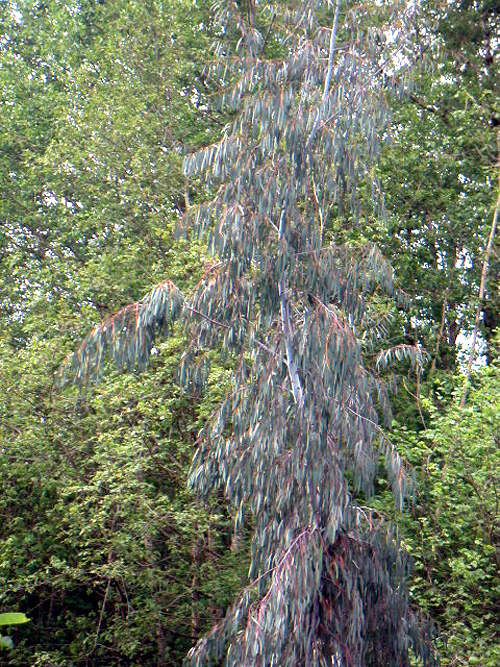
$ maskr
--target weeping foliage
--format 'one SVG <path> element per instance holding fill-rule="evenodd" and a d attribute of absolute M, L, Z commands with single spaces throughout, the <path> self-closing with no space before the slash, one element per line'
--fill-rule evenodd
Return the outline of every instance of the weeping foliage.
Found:
<path fill-rule="evenodd" d="M 182 302 L 182 295 L 170 280 L 159 284 L 139 302 L 132 303 L 106 319 L 95 327 L 82 342 L 78 350 L 67 359 L 57 375 L 56 382 L 59 386 L 64 386 L 70 377 L 79 385 L 85 386 L 93 379 L 97 379 L 104 363 L 105 353 L 109 351 L 118 370 L 130 370 L 135 367 L 143 369 L 147 366 L 155 338 L 159 334 L 166 336 L 169 332 L 170 325 L 178 317 Z"/>
<path fill-rule="evenodd" d="M 201 497 L 221 488 L 235 509 L 236 531 L 249 511 L 255 520 L 249 585 L 236 600 L 221 623 L 190 652 L 186 664 L 265 665 L 409 666 L 414 655 L 426 665 L 436 664 L 427 629 L 409 607 L 405 584 L 408 561 L 390 527 L 353 499 L 371 494 L 379 457 L 384 454 L 397 502 L 401 504 L 409 482 L 399 456 L 380 435 L 379 412 L 389 412 L 383 381 L 365 365 L 364 350 L 376 351 L 379 341 L 365 320 L 367 302 L 374 292 L 401 300 L 390 268 L 374 245 L 355 250 L 335 244 L 333 219 L 360 214 L 360 187 L 371 186 L 375 211 L 380 209 L 381 199 L 372 171 L 388 120 L 387 97 L 404 78 L 401 68 L 412 52 L 410 3 L 330 3 L 314 0 L 260 3 L 220 0 L 214 4 L 224 35 L 212 75 L 223 91 L 221 103 L 234 112 L 221 140 L 189 157 L 185 163 L 186 175 L 202 175 L 217 194 L 187 217 L 217 259 L 190 300 L 183 300 L 173 285 L 158 287 L 142 301 L 95 329 L 64 368 L 84 384 L 99 370 L 106 345 L 122 368 L 147 362 L 155 331 L 181 318 L 191 340 L 180 374 L 183 384 L 204 382 L 204 351 L 216 347 L 234 361 L 233 387 L 202 432 L 190 482 Z M 418 361 L 419 351 L 406 347 L 379 353 L 378 367 L 403 357 Z"/>

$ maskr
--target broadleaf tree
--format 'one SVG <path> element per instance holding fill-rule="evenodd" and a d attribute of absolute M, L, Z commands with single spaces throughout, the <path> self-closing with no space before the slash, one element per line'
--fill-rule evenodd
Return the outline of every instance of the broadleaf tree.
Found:
<path fill-rule="evenodd" d="M 176 336 L 159 346 L 148 374 L 112 377 L 82 401 L 71 392 L 55 396 L 51 390 L 51 378 L 61 350 L 69 351 L 94 322 L 136 298 L 168 272 L 181 288 L 194 284 L 201 269 L 198 245 L 185 240 L 171 241 L 176 209 L 184 204 L 183 151 L 207 141 L 211 120 L 196 109 L 191 92 L 205 63 L 206 43 L 211 41 L 208 3 L 193 0 L 170 2 L 115 0 L 105 3 L 21 0 L 1 3 L 0 80 L 3 113 L 0 125 L 0 424 L 0 611 L 26 611 L 31 623 L 11 630 L 13 647 L 0 663 L 12 665 L 74 666 L 179 664 L 189 648 L 219 617 L 247 569 L 246 556 L 227 548 L 233 529 L 219 497 L 209 504 L 195 501 L 185 484 L 201 411 L 211 412 L 211 390 L 205 391 L 203 403 L 171 386 L 182 345 Z M 224 372 L 213 363 L 210 382 L 219 390 Z"/>
<path fill-rule="evenodd" d="M 420 351 L 404 345 L 392 352 L 380 350 L 383 344 L 369 317 L 371 297 L 403 300 L 390 267 L 375 245 L 353 248 L 340 244 L 334 233 L 343 219 L 364 220 L 359 189 L 372 187 L 374 210 L 381 211 L 381 197 L 372 172 L 389 117 L 388 97 L 404 85 L 404 66 L 412 59 L 413 3 L 333 3 L 316 0 L 261 3 L 220 0 L 213 4 L 222 35 L 211 74 L 223 93 L 217 103 L 231 112 L 232 119 L 218 142 L 190 156 L 184 164 L 187 177 L 202 177 L 212 200 L 189 211 L 186 219 L 215 256 L 194 293 L 187 298 L 168 279 L 142 299 L 96 327 L 62 368 L 60 383 L 72 378 L 85 385 L 99 373 L 107 347 L 120 368 L 146 365 L 157 332 L 167 333 L 174 321 L 181 320 L 191 340 L 179 373 L 184 386 L 204 384 L 213 348 L 233 363 L 232 387 L 202 430 L 191 473 L 191 484 L 202 497 L 221 489 L 235 510 L 235 531 L 240 530 L 246 512 L 254 516 L 249 583 L 218 625 L 190 651 L 186 664 L 197 666 L 222 662 L 227 665 L 410 665 L 415 657 L 427 665 L 436 664 L 428 627 L 409 605 L 405 582 L 409 562 L 390 526 L 378 520 L 365 504 L 372 491 L 379 457 L 384 454 L 397 503 L 402 504 L 409 480 L 398 454 L 381 434 L 379 415 L 388 415 L 386 389 L 370 359 L 378 352 L 379 365 L 404 356 L 418 362 Z"/>
<path fill-rule="evenodd" d="M 444 3 L 427 2 L 427 11 L 435 15 L 433 26 L 435 42 L 440 45 L 434 69 L 422 72 L 409 95 L 398 104 L 393 120 L 393 132 L 397 139 L 384 154 L 380 164 L 389 224 L 373 230 L 369 238 L 384 240 L 385 251 L 413 300 L 403 325 L 407 339 L 422 341 L 433 354 L 432 370 L 456 371 L 464 354 L 463 341 L 473 333 L 478 302 L 482 312 L 480 331 L 483 343 L 476 346 L 487 364 L 493 360 L 495 329 L 499 326 L 498 281 L 498 260 L 493 252 L 490 260 L 483 300 L 479 298 L 482 271 L 497 198 L 498 164 L 498 105 L 500 85 L 500 50 L 495 39 L 500 30 L 500 6 L 494 2 L 455 1 Z"/>

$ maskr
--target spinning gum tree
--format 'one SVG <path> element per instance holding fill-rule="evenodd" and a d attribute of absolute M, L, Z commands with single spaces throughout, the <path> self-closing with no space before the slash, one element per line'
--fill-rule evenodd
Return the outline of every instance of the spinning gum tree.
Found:
<path fill-rule="evenodd" d="M 385 351 L 374 313 L 381 298 L 401 300 L 391 270 L 375 246 L 344 248 L 335 236 L 343 220 L 363 220 L 362 202 L 371 199 L 377 211 L 382 200 L 372 173 L 388 116 L 387 99 L 403 81 L 402 69 L 412 51 L 412 3 L 369 2 L 359 5 L 337 0 L 335 4 L 316 0 L 273 2 L 219 0 L 215 5 L 221 36 L 212 76 L 221 88 L 220 102 L 232 119 L 218 142 L 189 157 L 184 164 L 187 176 L 205 179 L 206 192 L 215 193 L 212 200 L 189 211 L 185 223 L 206 241 L 214 258 L 196 292 L 188 299 L 169 281 L 96 327 L 62 369 L 62 381 L 72 377 L 84 385 L 100 371 L 107 347 L 120 368 L 146 365 L 156 334 L 167 333 L 174 321 L 181 321 L 190 341 L 179 376 L 183 385 L 204 384 L 211 350 L 218 350 L 234 368 L 232 388 L 202 432 L 192 468 L 191 484 L 202 497 L 220 489 L 235 510 L 235 531 L 240 530 L 246 512 L 253 517 L 250 583 L 227 612 L 225 618 L 190 651 L 187 665 L 338 666 L 409 666 L 416 655 L 425 665 L 435 664 L 427 630 L 409 606 L 405 584 L 407 559 L 391 530 L 363 505 L 372 491 L 379 458 L 384 455 L 397 503 L 402 503 L 408 480 L 399 457 L 380 433 L 379 416 L 388 413 L 386 391 L 377 371 L 393 357 L 418 357 L 418 351 L 405 347 Z"/>

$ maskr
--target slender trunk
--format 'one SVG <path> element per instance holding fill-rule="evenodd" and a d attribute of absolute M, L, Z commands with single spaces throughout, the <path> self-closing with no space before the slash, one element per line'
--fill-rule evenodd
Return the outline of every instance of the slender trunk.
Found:
<path fill-rule="evenodd" d="M 341 0 L 337 0 L 334 15 L 330 39 L 329 50 L 329 57 L 322 98 L 322 106 L 318 109 L 316 119 L 312 130 L 307 141 L 307 148 L 309 148 L 313 143 L 317 133 L 322 117 L 323 108 L 328 98 L 333 70 L 333 63 L 337 32 L 339 12 L 340 12 Z"/>
<path fill-rule="evenodd" d="M 341 0 L 337 0 L 335 9 L 333 22 L 330 40 L 329 53 L 329 58 L 327 74 L 325 78 L 324 90 L 323 95 L 323 104 L 325 103 L 328 97 L 329 90 L 330 86 L 333 69 L 333 60 L 336 41 L 339 11 L 340 11 Z"/>
<path fill-rule="evenodd" d="M 294 400 L 297 404 L 302 405 L 303 401 L 303 390 L 294 353 L 293 340 L 293 331 L 291 323 L 289 308 L 289 300 L 287 292 L 287 281 L 283 278 L 279 281 L 278 289 L 280 302 L 281 322 L 283 332 L 285 340 L 286 353 L 288 373 L 290 378 Z M 279 233 L 279 241 L 282 242 L 285 238 L 286 206 L 285 202 L 283 202 L 280 218 Z"/>
<path fill-rule="evenodd" d="M 286 280 L 284 278 L 280 280 L 278 287 L 282 327 L 285 339 L 287 362 L 287 366 L 292 388 L 294 399 L 297 404 L 302 405 L 304 399 L 302 386 L 295 357 L 293 345 L 293 331 L 290 318 L 289 303 Z M 334 53 L 335 49 L 339 14 L 341 4 L 341 0 L 336 0 L 336 4 L 334 14 L 329 46 L 329 57 L 322 99 L 322 106 L 318 111 L 315 123 L 308 140 L 307 144 L 311 145 L 314 140 L 319 127 L 323 108 L 328 98 L 333 70 Z M 285 237 L 286 211 L 286 205 L 284 201 L 280 217 L 279 236 L 280 243 Z"/>

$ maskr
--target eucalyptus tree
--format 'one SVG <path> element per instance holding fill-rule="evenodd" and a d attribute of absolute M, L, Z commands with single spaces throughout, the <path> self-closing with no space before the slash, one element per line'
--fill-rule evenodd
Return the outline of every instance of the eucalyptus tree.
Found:
<path fill-rule="evenodd" d="M 169 332 L 177 319 L 181 321 L 191 340 L 179 372 L 184 386 L 204 385 L 213 348 L 233 365 L 232 387 L 202 429 L 190 481 L 202 498 L 220 489 L 235 509 L 235 531 L 240 530 L 247 512 L 253 516 L 250 581 L 219 624 L 191 650 L 186 664 L 267 665 L 409 665 L 415 655 L 427 665 L 435 663 L 427 628 L 410 608 L 405 583 L 408 561 L 393 531 L 364 504 L 372 492 L 379 458 L 383 454 L 397 503 L 401 505 L 409 482 L 402 462 L 379 428 L 379 414 L 389 415 L 385 386 L 376 371 L 393 358 L 419 359 L 419 351 L 405 346 L 382 351 L 376 301 L 385 298 L 404 301 L 388 265 L 375 245 L 354 248 L 340 244 L 335 231 L 345 218 L 364 219 L 359 191 L 371 187 L 374 209 L 379 212 L 381 196 L 372 172 L 389 117 L 388 96 L 397 92 L 412 53 L 413 3 L 287 2 L 257 3 L 220 0 L 214 4 L 222 35 L 212 76 L 221 88 L 220 104 L 233 114 L 219 141 L 189 156 L 184 165 L 188 177 L 202 176 L 213 199 L 190 210 L 185 219 L 207 243 L 214 256 L 195 292 L 186 298 L 169 279 L 97 326 L 63 367 L 60 379 L 88 383 L 99 373 L 108 349 L 121 369 L 146 365 L 156 334 Z M 367 355 L 377 358 L 377 366 L 366 364 Z"/>

